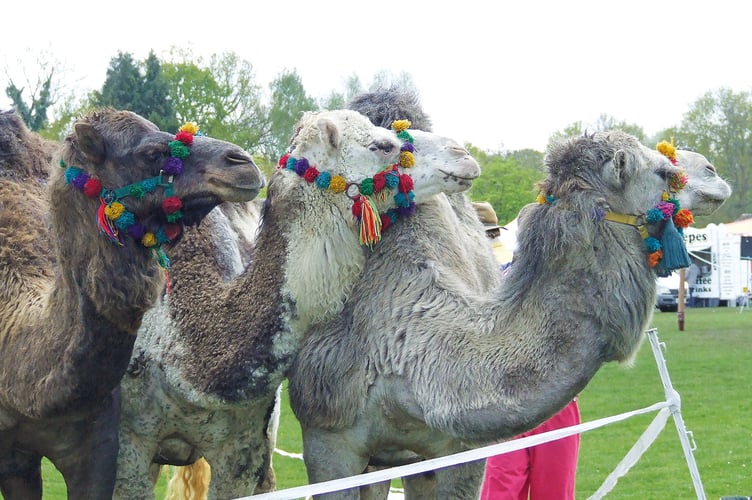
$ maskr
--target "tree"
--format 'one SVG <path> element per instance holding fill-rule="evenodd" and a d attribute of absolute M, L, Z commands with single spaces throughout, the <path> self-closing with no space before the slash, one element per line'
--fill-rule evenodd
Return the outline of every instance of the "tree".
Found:
<path fill-rule="evenodd" d="M 677 147 L 695 150 L 706 156 L 715 166 L 719 174 L 728 180 L 735 192 L 715 214 L 697 221 L 697 223 L 718 222 L 734 220 L 744 213 L 752 213 L 752 201 L 748 194 L 752 184 L 752 147 L 750 141 L 752 137 L 752 95 L 749 91 L 735 92 L 727 88 L 721 88 L 714 91 L 709 91 L 694 103 L 684 117 L 675 138 Z"/>
<path fill-rule="evenodd" d="M 27 70 L 27 66 L 24 61 L 18 59 L 16 68 L 21 68 L 19 76 L 14 76 L 9 66 L 4 68 L 4 73 L 8 81 L 5 91 L 7 96 L 11 99 L 14 108 L 31 130 L 38 132 L 47 126 L 49 109 L 58 101 L 61 90 L 57 83 L 59 76 L 67 71 L 63 65 L 47 52 L 36 53 L 32 72 Z"/>
<path fill-rule="evenodd" d="M 138 63 L 130 53 L 124 53 L 119 51 L 117 56 L 112 58 L 101 91 L 94 92 L 93 101 L 96 106 L 111 106 L 118 109 L 130 110 L 147 118 L 163 130 L 175 130 L 178 125 L 169 94 L 169 88 L 162 74 L 161 64 L 152 51 L 143 63 Z"/>
<path fill-rule="evenodd" d="M 271 102 L 269 110 L 270 130 L 271 139 L 265 152 L 269 156 L 279 155 L 286 149 L 295 124 L 300 118 L 303 112 L 316 110 L 318 107 L 315 100 L 306 94 L 300 77 L 295 70 L 283 70 L 269 85 L 271 92 Z"/>
<path fill-rule="evenodd" d="M 527 204 L 535 201 L 537 193 L 535 189 L 535 184 L 544 178 L 545 174 L 540 165 L 534 167 L 521 165 L 512 153 L 507 155 L 487 153 L 469 145 L 470 153 L 476 158 L 481 165 L 483 174 L 474 183 L 469 192 L 470 198 L 475 201 L 488 201 L 494 207 L 501 226 L 516 218 L 521 208 Z M 522 156 L 529 159 L 524 153 Z"/>
<path fill-rule="evenodd" d="M 256 83 L 252 64 L 246 60 L 242 60 L 233 52 L 212 55 L 207 63 L 200 57 L 195 58 L 191 52 L 174 48 L 170 55 L 170 62 L 163 63 L 162 68 L 174 109 L 180 122 L 193 121 L 198 123 L 201 131 L 207 135 L 235 143 L 250 151 L 261 151 L 268 140 L 268 122 L 266 110 L 260 101 L 260 88 Z"/>

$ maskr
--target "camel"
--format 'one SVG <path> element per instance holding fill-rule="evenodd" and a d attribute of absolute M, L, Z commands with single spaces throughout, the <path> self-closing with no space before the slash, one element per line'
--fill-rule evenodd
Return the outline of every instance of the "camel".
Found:
<path fill-rule="evenodd" d="M 61 168 L 44 171 L 38 159 L 26 157 L 3 144 L 0 183 L 0 337 L 2 348 L 0 371 L 0 487 L 4 499 L 42 499 L 41 459 L 46 456 L 63 475 L 69 499 L 110 499 L 114 489 L 119 409 L 119 382 L 127 367 L 143 314 L 152 306 L 164 284 L 164 269 L 170 266 L 164 249 L 180 241 L 183 226 L 198 223 L 213 207 L 224 201 L 242 201 L 254 198 L 265 183 L 250 155 L 234 144 L 197 135 L 195 124 L 188 124 L 174 135 L 159 130 L 155 125 L 134 113 L 106 108 L 93 110 L 79 119 L 56 153 Z M 4 132 L 12 126 L 20 138 L 30 138 L 32 134 L 11 111 L 1 114 Z"/>
<path fill-rule="evenodd" d="M 228 253 L 228 243 L 212 232 L 202 237 L 200 228 L 189 232 L 189 238 L 172 253 L 172 294 L 163 297 L 144 320 L 128 371 L 121 384 L 123 396 L 116 499 L 153 497 L 153 471 L 157 464 L 199 464 L 202 456 L 212 466 L 208 498 L 231 498 L 250 494 L 267 472 L 272 450 L 267 428 L 275 405 L 275 397 L 308 327 L 338 315 L 358 278 L 369 270 L 362 268 L 366 257 L 395 223 L 420 211 L 420 206 L 439 193 L 465 191 L 480 173 L 479 166 L 466 150 L 450 139 L 419 131 L 376 127 L 360 114 L 349 110 L 304 113 L 294 130 L 290 145 L 270 181 L 250 265 L 233 279 L 223 270 L 217 255 Z M 376 218 L 382 222 L 381 233 L 377 230 Z M 217 223 L 211 216 L 204 223 Z"/>
<path fill-rule="evenodd" d="M 629 362 L 638 347 L 654 308 L 656 270 L 647 259 L 645 237 L 659 236 L 667 222 L 648 225 L 653 233 L 645 235 L 636 219 L 624 218 L 628 223 L 610 221 L 614 214 L 642 214 L 659 202 L 673 180 L 680 180 L 681 170 L 660 153 L 647 148 L 622 131 L 611 131 L 577 137 L 550 147 L 546 161 L 549 175 L 540 185 L 542 203 L 528 205 L 519 213 L 518 250 L 513 264 L 497 288 L 486 294 L 468 283 L 476 263 L 466 259 L 460 221 L 446 198 L 435 197 L 413 218 L 402 221 L 399 230 L 386 235 L 365 261 L 372 279 L 358 281 L 341 314 L 328 323 L 314 325 L 307 333 L 289 375 L 290 404 L 303 429 L 304 458 L 311 483 L 362 473 L 368 464 L 395 465 L 403 462 L 406 450 L 420 457 L 433 458 L 514 436 L 544 421 L 580 392 L 604 362 Z M 437 471 L 436 491 L 418 497 L 477 498 L 483 472 L 483 460 Z M 717 175 L 710 181 L 694 167 L 679 198 L 683 208 L 716 209 L 731 192 Z M 330 499 L 358 498 L 358 489 L 322 496 Z M 487 261 L 494 258 L 488 245 Z"/>

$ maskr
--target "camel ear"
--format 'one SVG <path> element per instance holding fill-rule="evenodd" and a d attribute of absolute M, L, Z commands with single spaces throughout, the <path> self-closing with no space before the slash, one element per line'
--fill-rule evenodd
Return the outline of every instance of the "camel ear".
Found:
<path fill-rule="evenodd" d="M 88 159 L 96 165 L 102 164 L 106 157 L 106 151 L 104 139 L 100 133 L 94 129 L 94 127 L 87 123 L 76 123 L 74 127 L 77 143 L 82 154 Z"/>
<path fill-rule="evenodd" d="M 328 119 L 323 118 L 318 120 L 317 125 L 320 131 L 321 139 L 326 143 L 330 144 L 333 149 L 338 149 L 340 141 L 340 134 L 338 129 L 334 123 Z"/>
<path fill-rule="evenodd" d="M 626 151 L 620 149 L 616 151 L 612 160 L 607 168 L 611 172 L 605 172 L 605 178 L 609 180 L 612 185 L 616 187 L 623 185 L 625 178 L 627 175 L 629 157 Z"/>

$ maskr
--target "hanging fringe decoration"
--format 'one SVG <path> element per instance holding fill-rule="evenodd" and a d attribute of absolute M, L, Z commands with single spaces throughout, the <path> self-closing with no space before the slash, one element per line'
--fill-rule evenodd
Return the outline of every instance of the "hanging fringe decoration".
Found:
<path fill-rule="evenodd" d="M 684 241 L 683 237 L 677 229 L 672 219 L 670 218 L 666 220 L 660 240 L 663 255 L 657 267 L 658 272 L 665 272 L 669 274 L 675 270 L 689 267 L 691 263 Z"/>
<path fill-rule="evenodd" d="M 381 234 L 382 222 L 378 210 L 373 201 L 369 196 L 361 195 L 359 199 L 361 207 L 360 224 L 360 243 L 370 247 L 381 239 Z"/>

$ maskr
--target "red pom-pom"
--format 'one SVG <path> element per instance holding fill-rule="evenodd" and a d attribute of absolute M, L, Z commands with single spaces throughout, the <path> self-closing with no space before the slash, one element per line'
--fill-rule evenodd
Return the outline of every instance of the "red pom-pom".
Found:
<path fill-rule="evenodd" d="M 170 214 L 176 212 L 181 209 L 182 203 L 180 199 L 175 196 L 170 196 L 172 197 L 165 198 L 162 203 L 162 207 L 165 214 Z"/>
<path fill-rule="evenodd" d="M 193 134 L 190 133 L 185 131 L 180 131 L 176 134 L 175 139 L 181 142 L 185 145 L 187 146 L 191 146 L 193 142 L 194 138 Z"/>
<path fill-rule="evenodd" d="M 319 174 L 319 171 L 314 167 L 310 167 L 304 172 L 303 177 L 307 182 L 311 183 L 315 181 Z"/>
<path fill-rule="evenodd" d="M 167 224 L 164 229 L 165 230 L 165 234 L 171 241 L 178 237 L 182 231 L 182 227 L 178 224 Z"/>
<path fill-rule="evenodd" d="M 386 214 L 382 214 L 380 215 L 381 223 L 381 228 L 382 232 L 390 227 L 392 220 L 390 216 Z"/>
<path fill-rule="evenodd" d="M 290 156 L 289 154 L 285 154 L 279 158 L 277 168 L 283 169 L 286 168 L 287 162 Z"/>
<path fill-rule="evenodd" d="M 353 203 L 352 210 L 352 214 L 356 217 L 361 217 L 362 213 L 362 203 L 360 199 L 358 199 Z"/>
<path fill-rule="evenodd" d="M 373 176 L 373 184 L 374 192 L 377 193 L 383 190 L 385 186 L 386 182 L 385 178 L 386 172 L 379 172 Z"/>
<path fill-rule="evenodd" d="M 89 178 L 84 185 L 83 192 L 86 196 L 94 198 L 99 196 L 102 190 L 101 182 L 97 179 L 93 178 Z"/>
<path fill-rule="evenodd" d="M 400 192 L 406 193 L 412 190 L 414 186 L 413 179 L 409 175 L 403 174 L 401 176 L 400 174 L 399 189 Z"/>

